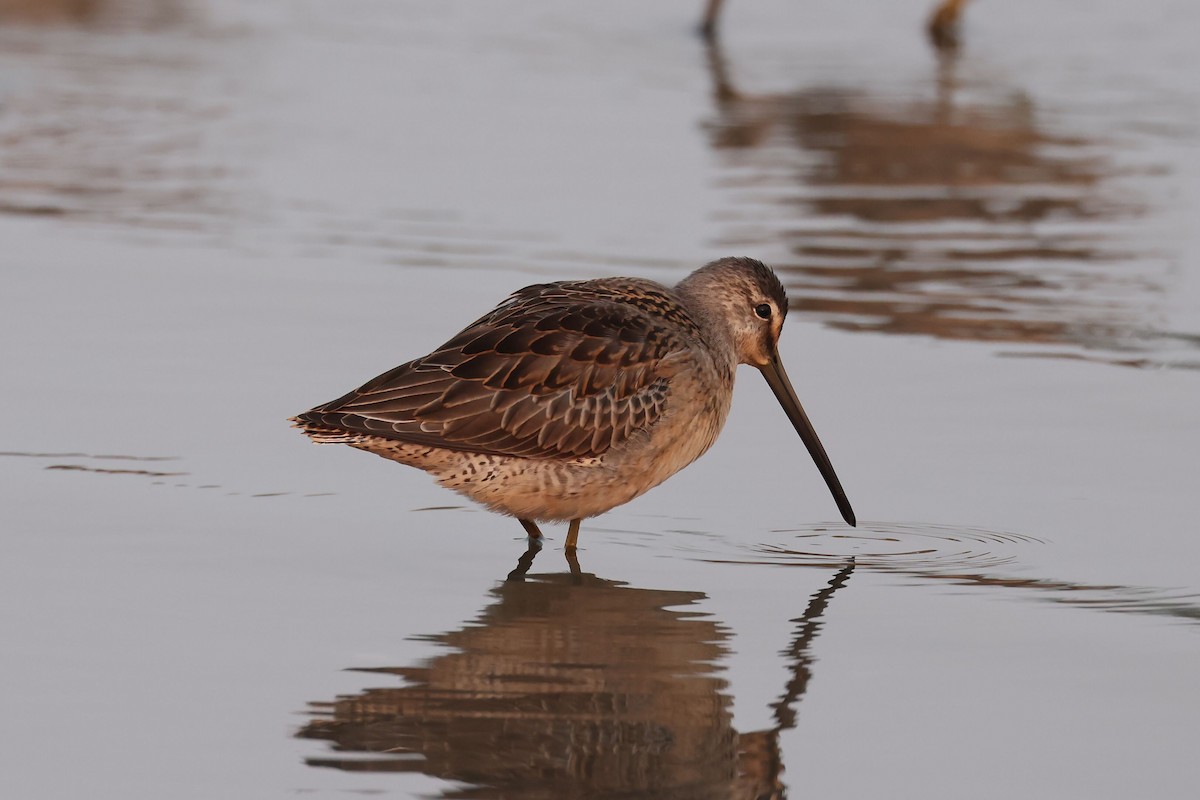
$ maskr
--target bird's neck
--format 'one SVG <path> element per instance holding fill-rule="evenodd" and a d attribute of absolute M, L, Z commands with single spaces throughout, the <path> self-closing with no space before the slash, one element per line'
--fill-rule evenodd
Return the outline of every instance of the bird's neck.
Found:
<path fill-rule="evenodd" d="M 736 343 L 728 322 L 729 312 L 719 299 L 720 295 L 702 281 L 692 281 L 693 275 L 678 284 L 674 289 L 699 329 L 707 351 L 718 363 L 713 365 L 732 374 L 738 363 Z"/>

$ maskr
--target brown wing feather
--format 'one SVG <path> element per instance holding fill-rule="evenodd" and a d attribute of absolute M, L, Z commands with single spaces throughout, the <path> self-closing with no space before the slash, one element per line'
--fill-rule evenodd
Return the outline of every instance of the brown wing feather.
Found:
<path fill-rule="evenodd" d="M 547 457 L 599 455 L 654 424 L 664 413 L 679 354 L 685 350 L 684 336 L 695 332 L 695 325 L 666 289 L 647 282 L 624 279 L 535 285 L 522 290 L 429 355 L 393 369 L 343 397 L 298 416 L 296 422 L 306 428 L 361 433 L 443 448 L 508 456 Z"/>

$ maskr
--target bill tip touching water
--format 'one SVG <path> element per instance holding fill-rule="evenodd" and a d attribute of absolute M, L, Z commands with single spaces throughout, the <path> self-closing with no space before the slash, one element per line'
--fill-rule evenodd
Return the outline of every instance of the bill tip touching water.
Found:
<path fill-rule="evenodd" d="M 760 370 L 814 460 L 847 523 L 855 525 L 855 515 L 831 463 L 790 382 L 778 352 L 778 342 L 788 309 L 787 293 L 773 270 L 755 259 L 730 257 L 715 261 L 690 274 L 673 288 L 645 279 L 619 277 L 537 284 L 521 289 L 431 353 L 390 370 L 345 395 L 292 418 L 293 423 L 317 443 L 342 443 L 430 472 L 442 486 L 458 491 L 494 511 L 518 518 L 531 538 L 540 539 L 540 521 L 570 521 L 566 548 L 575 549 L 580 523 L 640 496 L 701 456 L 715 441 L 730 411 L 736 366 L 746 363 Z"/>

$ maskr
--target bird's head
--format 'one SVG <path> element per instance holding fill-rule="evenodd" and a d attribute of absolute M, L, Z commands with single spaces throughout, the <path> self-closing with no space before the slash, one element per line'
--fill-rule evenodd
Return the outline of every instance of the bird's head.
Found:
<path fill-rule="evenodd" d="M 856 518 L 829 459 L 790 382 L 778 352 L 778 343 L 788 306 L 788 298 L 781 282 L 773 270 L 754 258 L 728 257 L 711 263 L 692 273 L 677 286 L 677 290 L 703 317 L 703 324 L 727 336 L 737 361 L 759 369 L 809 451 L 833 495 L 843 517 L 850 525 L 856 525 Z"/>

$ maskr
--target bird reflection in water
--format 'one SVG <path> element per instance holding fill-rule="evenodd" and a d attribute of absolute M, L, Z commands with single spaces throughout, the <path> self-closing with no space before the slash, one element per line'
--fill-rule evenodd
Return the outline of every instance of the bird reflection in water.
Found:
<path fill-rule="evenodd" d="M 724 219 L 723 247 L 754 250 L 782 246 L 792 257 L 771 257 L 800 308 L 844 329 L 923 335 L 949 339 L 1066 346 L 1069 354 L 1134 364 L 1125 351 L 1172 345 L 1175 336 L 1148 334 L 1168 274 L 1163 256 L 1121 240 L 1120 225 L 1145 212 L 1131 198 L 1128 181 L 1152 176 L 1113 167 L 1114 143 L 1052 132 L 1028 95 L 1008 87 L 984 84 L 961 87 L 955 57 L 941 57 L 933 92 L 917 86 L 910 95 L 884 95 L 866 86 L 811 85 L 792 92 L 751 94 L 738 89 L 719 41 L 706 49 L 716 114 L 704 126 L 710 143 L 724 162 L 722 184 L 736 196 Z"/>
<path fill-rule="evenodd" d="M 245 79 L 240 62 L 224 44 L 224 35 L 210 27 L 201 4 L 186 0 L 0 0 L 0 216 L 67 218 L 200 232 L 238 214 L 231 179 L 238 171 L 226 147 L 208 145 L 223 137 L 210 132 L 227 116 L 231 103 L 229 87 Z"/>
<path fill-rule="evenodd" d="M 572 573 L 524 578 L 537 549 L 529 551 L 507 581 L 493 590 L 495 601 L 470 625 L 430 639 L 454 650 L 418 666 L 363 670 L 403 678 L 405 687 L 372 689 L 312 706 L 313 719 L 297 736 L 330 741 L 338 754 L 307 759 L 308 765 L 354 771 L 421 773 L 460 784 L 442 794 L 454 798 L 644 797 L 649 798 L 785 798 L 779 732 L 795 726 L 795 706 L 807 689 L 814 659 L 810 651 L 830 599 L 848 580 L 855 566 L 849 562 L 809 601 L 785 653 L 791 678 L 773 708 L 776 724 L 768 730 L 740 733 L 734 730 L 726 682 L 714 673 L 725 650 L 726 630 L 708 616 L 686 609 L 705 599 L 703 593 L 634 588 L 573 569 Z"/>
<path fill-rule="evenodd" d="M 173 24 L 189 17 L 192 13 L 186 0 L 0 0 L 0 25 L 12 23 L 19 24 L 76 25 L 105 28 L 132 28 L 147 30 Z"/>
<path fill-rule="evenodd" d="M 961 16 L 967 0 L 939 0 L 933 9 L 926 24 L 926 31 L 931 44 L 940 51 L 954 51 L 960 44 Z M 716 39 L 719 29 L 719 22 L 724 4 L 724 0 L 706 0 L 703 17 L 699 29 L 701 34 L 709 40 Z"/>

